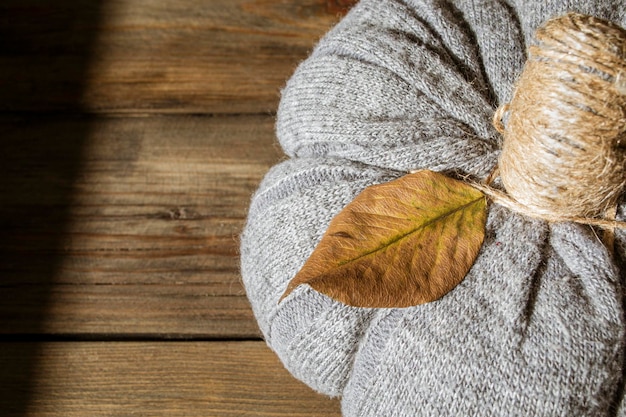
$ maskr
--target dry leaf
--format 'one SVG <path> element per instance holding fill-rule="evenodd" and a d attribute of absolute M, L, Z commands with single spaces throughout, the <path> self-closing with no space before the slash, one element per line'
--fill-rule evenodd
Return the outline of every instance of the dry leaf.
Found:
<path fill-rule="evenodd" d="M 439 299 L 461 282 L 473 264 L 483 242 L 487 208 L 486 197 L 479 191 L 465 183 L 431 171 L 423 170 L 386 183 L 368 187 L 349 204 L 332 220 L 326 233 L 302 268 L 289 284 L 281 300 L 302 284 L 308 284 L 316 290 L 348 305 L 363 307 L 406 307 L 425 303 Z"/>

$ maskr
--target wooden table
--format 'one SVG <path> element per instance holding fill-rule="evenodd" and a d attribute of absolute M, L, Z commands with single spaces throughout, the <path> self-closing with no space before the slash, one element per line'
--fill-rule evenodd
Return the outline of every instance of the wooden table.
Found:
<path fill-rule="evenodd" d="M 291 377 L 261 339 L 239 276 L 238 241 L 252 193 L 269 167 L 283 157 L 274 137 L 273 124 L 281 86 L 316 42 L 355 1 L 343 0 L 3 0 L 0 4 L 0 242 L 0 416 L 340 416 L 338 401 L 320 396 Z"/>

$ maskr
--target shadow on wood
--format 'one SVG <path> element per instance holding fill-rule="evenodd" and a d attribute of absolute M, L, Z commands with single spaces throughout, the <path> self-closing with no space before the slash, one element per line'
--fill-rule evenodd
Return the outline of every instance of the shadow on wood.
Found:
<path fill-rule="evenodd" d="M 68 222 L 68 209 L 71 203 L 73 183 L 79 171 L 83 144 L 89 134 L 89 123 L 77 124 L 74 130 L 50 131 L 45 135 L 25 135 L 22 127 L 39 123 L 42 117 L 40 103 L 60 103 L 49 109 L 45 117 L 80 112 L 85 80 L 97 31 L 100 7 L 100 1 L 77 1 L 41 2 L 37 0 L 5 0 L 0 5 L 0 74 L 5 74 L 0 80 L 0 228 L 0 304 L 4 305 L 12 294 L 29 293 L 30 286 L 38 296 L 26 302 L 31 306 L 25 310 L 30 317 L 23 317 L 19 311 L 6 311 L 0 315 L 0 349 L 5 349 L 12 338 L 30 339 L 20 349 L 18 365 L 0 370 L 0 409 L 4 416 L 25 416 L 29 405 L 31 388 L 37 369 L 39 327 L 43 321 L 60 258 L 61 238 Z M 16 305 L 22 301 L 12 299 L 11 304 Z M 19 322 L 30 323 L 20 328 Z M 23 291 L 12 291 L 21 286 Z"/>

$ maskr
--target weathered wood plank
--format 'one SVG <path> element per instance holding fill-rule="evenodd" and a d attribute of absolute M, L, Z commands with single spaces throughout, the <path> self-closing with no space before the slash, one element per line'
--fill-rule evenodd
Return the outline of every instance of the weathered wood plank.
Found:
<path fill-rule="evenodd" d="M 0 321 L 0 334 L 7 336 L 27 335 L 35 337 L 42 334 L 105 340 L 113 338 L 161 338 L 165 339 L 210 338 L 224 339 L 259 338 L 260 333 L 238 278 L 228 278 L 231 282 L 211 282 L 217 278 L 209 275 L 205 278 L 208 284 L 181 284 L 161 285 L 139 284 L 116 285 L 106 284 L 82 284 L 17 285 L 0 287 Z"/>
<path fill-rule="evenodd" d="M 286 416 L 301 417 L 340 416 L 338 401 L 329 399 L 317 394 L 291 377 L 263 342 L 218 342 L 110 343 L 50 343 L 39 346 L 36 355 L 26 357 L 23 352 L 33 350 L 32 345 L 0 343 L 0 366 L 7 382 L 0 390 L 0 408 L 6 417 L 45 417 L 122 416 L 133 415 L 158 417 L 195 416 L 230 417 L 253 416 Z M 36 368 L 29 381 L 22 369 L 31 365 L 28 361 L 35 360 Z M 21 391 L 27 386 L 29 393 Z M 25 407 L 20 401 L 28 401 Z"/>
<path fill-rule="evenodd" d="M 202 0 L 109 0 L 105 1 L 81 0 L 70 2 L 42 2 L 38 0 L 4 0 L 0 5 L 0 16 L 12 16 L 4 20 L 0 29 L 0 110 L 37 110 L 80 109 L 92 111 L 117 112 L 137 111 L 217 113 L 249 113 L 270 112 L 276 109 L 279 90 L 298 62 L 306 56 L 318 38 L 330 28 L 355 0 L 305 0 L 297 1 L 265 0 L 213 0 L 209 3 Z"/>
<path fill-rule="evenodd" d="M 274 141 L 273 118 L 266 116 L 212 117 L 188 116 L 160 116 L 156 117 L 128 117 L 17 119 L 7 118 L 0 121 L 4 155 L 11 155 L 12 163 L 0 167 L 0 225 L 4 226 L 4 238 L 0 240 L 0 333 L 180 334 L 225 337 L 250 337 L 258 335 L 239 277 L 238 234 L 243 226 L 250 199 L 262 176 L 282 156 Z M 76 155 L 76 147 L 81 147 L 79 168 L 63 162 L 64 155 Z M 86 139 L 74 139 L 75 131 L 82 132 Z"/>

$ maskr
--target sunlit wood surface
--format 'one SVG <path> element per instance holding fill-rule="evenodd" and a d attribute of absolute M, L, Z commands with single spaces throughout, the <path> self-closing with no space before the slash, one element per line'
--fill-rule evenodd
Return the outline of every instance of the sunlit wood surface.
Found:
<path fill-rule="evenodd" d="M 269 167 L 284 158 L 274 138 L 274 118 L 281 86 L 317 41 L 356 1 L 348 0 L 2 0 L 0 10 L 0 231 L 0 416 L 340 416 L 338 400 L 322 397 L 291 377 L 262 340 L 239 276 L 238 241 L 252 193 Z"/>

